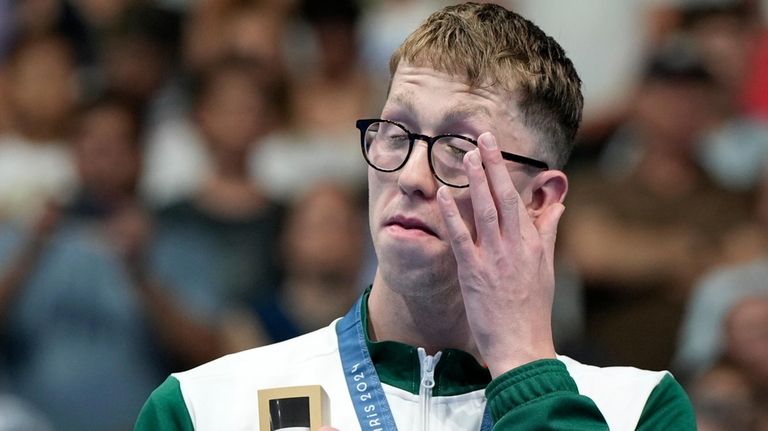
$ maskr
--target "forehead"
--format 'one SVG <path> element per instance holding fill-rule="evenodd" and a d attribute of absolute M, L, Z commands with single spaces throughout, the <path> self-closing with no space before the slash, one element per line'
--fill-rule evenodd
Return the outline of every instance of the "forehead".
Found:
<path fill-rule="evenodd" d="M 511 93 L 497 86 L 477 87 L 470 86 L 464 78 L 427 67 L 419 66 L 412 66 L 406 63 L 401 63 L 393 76 L 389 95 L 387 103 L 396 102 L 413 109 L 418 102 L 428 102 L 436 108 L 460 110 L 472 110 L 489 115 L 494 108 L 499 109 L 512 108 L 513 100 Z"/>
<path fill-rule="evenodd" d="M 489 106 L 483 103 L 477 104 L 465 97 L 458 97 L 454 99 L 442 99 L 435 97 L 432 101 L 428 100 L 429 106 L 425 108 L 422 104 L 424 99 L 424 93 L 430 93 L 417 88 L 416 90 L 393 87 L 392 95 L 388 99 L 384 109 L 401 110 L 413 115 L 423 117 L 427 117 L 432 114 L 442 117 L 443 122 L 457 122 L 474 119 L 490 119 L 494 114 Z"/>
<path fill-rule="evenodd" d="M 531 136 L 522 123 L 520 111 L 513 93 L 498 86 L 474 87 L 467 84 L 465 79 L 426 67 L 419 67 L 401 63 L 393 76 L 389 94 L 382 112 L 382 118 L 405 122 L 412 127 L 418 126 L 421 133 L 468 133 L 477 136 L 485 131 L 489 131 L 508 140 L 513 139 L 530 141 Z"/>

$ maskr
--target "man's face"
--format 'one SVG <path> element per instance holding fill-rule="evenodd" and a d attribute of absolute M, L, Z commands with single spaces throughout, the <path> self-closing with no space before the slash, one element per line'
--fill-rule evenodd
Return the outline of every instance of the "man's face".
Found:
<path fill-rule="evenodd" d="M 410 295 L 431 295 L 437 291 L 457 287 L 456 264 L 449 241 L 447 231 L 437 205 L 436 193 L 441 184 L 431 173 L 428 162 L 427 142 L 417 141 L 405 166 L 396 172 L 386 173 L 369 168 L 369 189 L 370 227 L 379 264 L 379 274 L 392 289 L 406 289 L 410 286 L 419 285 L 425 287 L 417 292 L 401 292 Z M 401 63 L 393 77 L 390 93 L 380 118 L 400 123 L 412 132 L 432 136 L 440 134 L 459 134 L 476 139 L 484 132 L 493 132 L 502 150 L 533 157 L 534 139 L 532 133 L 523 126 L 519 110 L 510 93 L 497 87 L 481 89 L 471 88 L 461 79 L 429 68 L 415 67 Z M 520 165 L 508 161 L 507 167 L 523 201 L 527 203 L 531 201 L 530 174 Z M 474 236 L 474 218 L 468 189 L 452 189 L 463 218 Z"/>
<path fill-rule="evenodd" d="M 85 113 L 80 121 L 75 146 L 81 185 L 94 195 L 105 197 L 123 196 L 127 193 L 132 193 L 139 178 L 141 167 L 141 153 L 135 135 L 135 125 L 128 111 L 118 106 L 103 106 Z"/>

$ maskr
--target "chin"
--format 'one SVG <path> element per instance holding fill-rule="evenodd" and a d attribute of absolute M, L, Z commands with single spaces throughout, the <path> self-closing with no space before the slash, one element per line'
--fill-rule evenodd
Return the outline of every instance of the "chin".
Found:
<path fill-rule="evenodd" d="M 454 259 L 449 245 L 434 237 L 410 238 L 404 238 L 387 234 L 386 232 L 381 232 L 378 240 L 376 246 L 377 255 L 380 260 L 386 260 L 402 268 L 432 266 L 443 261 L 448 257 Z"/>
<path fill-rule="evenodd" d="M 376 248 L 377 255 L 379 260 L 379 269 L 389 285 L 395 290 L 404 289 L 402 293 L 411 295 L 418 293 L 428 294 L 426 286 L 433 286 L 439 291 L 457 280 L 455 259 L 449 246 L 447 248 L 426 250 L 423 246 L 419 247 L 411 246 L 393 241 L 395 243 L 385 244 L 379 244 Z M 412 286 L 419 286 L 419 291 L 415 292 Z"/>

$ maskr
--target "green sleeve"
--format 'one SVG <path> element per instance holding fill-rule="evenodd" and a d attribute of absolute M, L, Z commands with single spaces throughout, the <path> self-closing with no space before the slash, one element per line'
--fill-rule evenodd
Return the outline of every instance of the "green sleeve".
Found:
<path fill-rule="evenodd" d="M 694 411 L 688 397 L 680 385 L 671 375 L 667 374 L 652 392 L 643 410 L 638 424 L 637 431 L 654 431 L 658 430 L 673 431 L 692 431 L 696 430 L 695 416 Z"/>
<path fill-rule="evenodd" d="M 155 389 L 141 410 L 133 431 L 193 431 L 194 427 L 192 423 L 183 398 L 178 380 L 174 376 L 169 376 L 159 387 Z"/>
<path fill-rule="evenodd" d="M 608 426 L 600 411 L 591 399 L 579 394 L 577 386 L 562 362 L 553 359 L 536 361 L 510 371 L 493 380 L 485 390 L 494 424 L 493 431 L 513 430 L 518 431 L 535 430 L 539 431 L 552 430 L 587 431 L 609 430 Z"/>
<path fill-rule="evenodd" d="M 494 431 L 513 430 L 608 430 L 608 426 L 598 408 L 590 398 L 580 395 L 575 383 L 568 373 L 565 365 L 556 360 L 539 360 L 512 370 L 493 380 L 485 391 L 494 421 Z M 636 431 L 696 431 L 694 411 L 686 394 L 679 384 L 671 375 L 667 374 L 654 389 L 646 402 L 637 426 Z"/>

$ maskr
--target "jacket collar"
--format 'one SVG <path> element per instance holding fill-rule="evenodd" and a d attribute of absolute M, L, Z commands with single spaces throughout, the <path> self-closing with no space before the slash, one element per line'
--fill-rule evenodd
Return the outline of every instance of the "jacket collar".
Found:
<path fill-rule="evenodd" d="M 361 319 L 365 336 L 365 341 L 380 380 L 384 383 L 396 387 L 414 394 L 418 394 L 420 385 L 420 363 L 417 351 L 417 347 L 394 341 L 371 341 L 368 330 L 367 302 L 372 286 L 369 286 L 363 294 L 361 309 Z M 491 380 L 490 373 L 487 368 L 478 363 L 472 355 L 464 351 L 456 349 L 444 349 L 435 371 L 435 385 L 432 390 L 433 396 L 444 396 L 457 395 L 474 391 L 484 389 Z"/>

